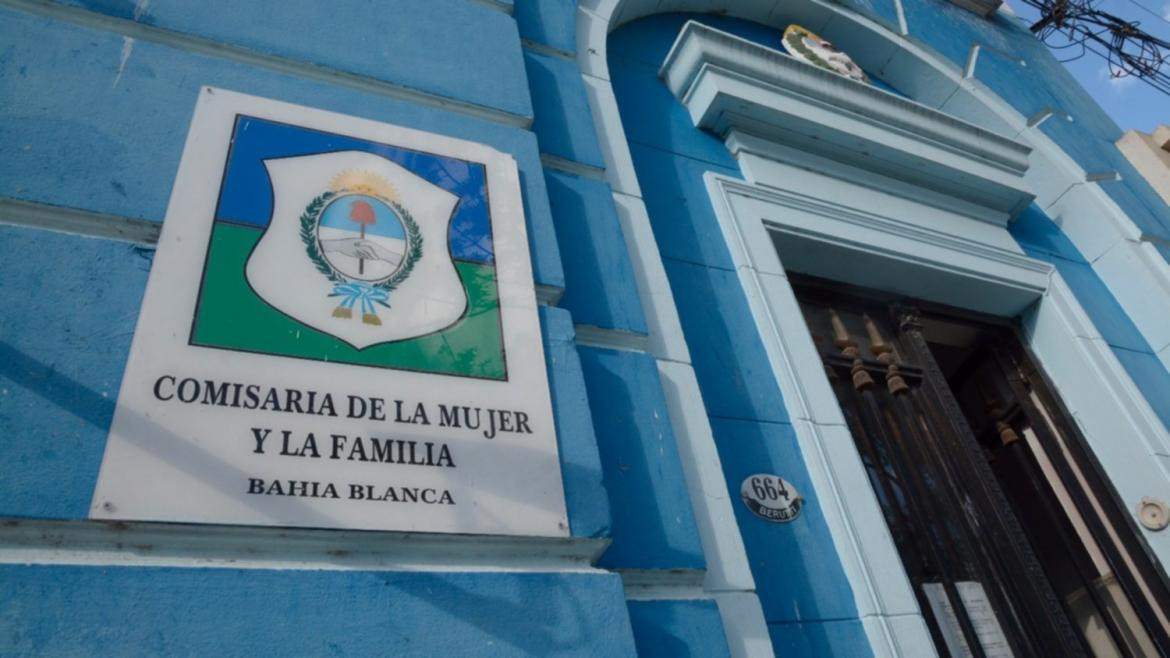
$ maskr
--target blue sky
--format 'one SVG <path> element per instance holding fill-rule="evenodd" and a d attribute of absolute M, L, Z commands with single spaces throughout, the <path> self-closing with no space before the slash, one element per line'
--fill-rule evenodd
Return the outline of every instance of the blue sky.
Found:
<path fill-rule="evenodd" d="M 343 197 L 330 204 L 323 213 L 320 225 L 356 233 L 360 231 L 360 225 L 350 220 L 353 204 L 359 200 L 363 200 L 373 209 L 375 216 L 375 223 L 366 226 L 367 233 L 405 240 L 403 228 L 400 220 L 389 207 L 375 199 L 359 195 Z"/>
<path fill-rule="evenodd" d="M 1170 124 L 1170 96 L 1156 90 L 1137 78 L 1111 78 L 1105 58 L 1087 52 L 1083 58 L 1064 64 L 1123 130 L 1137 129 L 1149 133 L 1160 123 Z M 1095 8 L 1131 22 L 1140 22 L 1140 29 L 1165 41 L 1170 41 L 1170 0 L 1100 0 Z M 1038 15 L 1038 11 L 1019 0 L 1008 0 L 1009 7 L 1028 25 L 1032 24 Z M 1073 56 L 1080 50 L 1052 51 L 1056 57 L 1063 60 Z"/>

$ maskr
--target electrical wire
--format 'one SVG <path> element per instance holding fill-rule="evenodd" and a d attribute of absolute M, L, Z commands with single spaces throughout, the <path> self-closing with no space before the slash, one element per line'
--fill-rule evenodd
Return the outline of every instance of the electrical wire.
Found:
<path fill-rule="evenodd" d="M 1170 95 L 1170 43 L 1141 30 L 1139 21 L 1129 21 L 1095 8 L 1095 0 L 1021 0 L 1026 4 L 1038 10 L 1040 17 L 1028 28 L 1053 50 L 1063 50 L 1080 47 L 1080 52 L 1066 61 L 1076 60 L 1091 52 L 1105 59 L 1111 76 L 1116 78 L 1133 77 L 1142 80 L 1158 91 Z M 1154 13 L 1134 0 L 1130 0 L 1147 11 Z"/>

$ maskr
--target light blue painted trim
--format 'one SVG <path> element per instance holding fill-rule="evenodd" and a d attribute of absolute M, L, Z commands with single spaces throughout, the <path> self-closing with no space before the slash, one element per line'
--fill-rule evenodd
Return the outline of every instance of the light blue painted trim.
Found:
<path fill-rule="evenodd" d="M 603 180 L 605 176 L 605 168 L 592 165 L 588 165 L 547 153 L 541 153 L 541 162 L 545 168 L 565 173 L 598 180 Z"/>
<path fill-rule="evenodd" d="M 664 266 L 645 206 L 641 198 L 614 192 L 614 199 L 623 236 L 629 256 L 639 297 L 642 303 L 647 325 L 647 351 L 660 360 L 690 364 L 690 357 Z"/>
<path fill-rule="evenodd" d="M 627 600 L 693 600 L 707 597 L 704 587 L 705 572 L 700 569 L 615 569 L 622 576 L 624 593 Z"/>
<path fill-rule="evenodd" d="M 635 333 L 587 325 L 576 325 L 576 343 L 581 346 L 630 351 L 643 353 L 647 352 L 648 340 L 645 334 Z"/>
<path fill-rule="evenodd" d="M 923 187 L 885 175 L 855 164 L 849 164 L 791 146 L 774 142 L 736 131 L 730 131 L 725 141 L 726 148 L 737 157 L 740 170 L 748 180 L 754 179 L 753 166 L 761 159 L 781 162 L 838 179 L 848 180 L 863 188 L 881 193 L 892 191 L 894 196 L 915 198 L 918 202 L 929 205 L 948 216 L 957 214 L 996 226 L 1003 226 L 1008 219 L 1005 213 L 968 201 L 956 198 L 938 190 Z"/>
<path fill-rule="evenodd" d="M 1005 234 L 998 245 L 984 240 L 980 230 L 964 236 L 962 217 L 949 223 L 920 210 L 922 222 L 905 216 L 892 217 L 842 180 L 834 197 L 821 196 L 804 186 L 784 189 L 708 175 L 708 181 L 735 215 L 759 217 L 762 229 L 740 221 L 741 232 L 731 244 L 734 260 L 782 276 L 771 256 L 776 242 L 791 247 L 786 258 L 788 268 L 814 275 L 843 280 L 858 285 L 897 289 L 905 284 L 899 277 L 920 276 L 930 284 L 916 286 L 922 298 L 999 315 L 1015 316 L 1040 297 L 1046 287 L 1053 265 L 1025 256 Z M 817 250 L 831 244 L 846 245 L 854 260 L 849 263 L 827 258 Z M 770 169 L 758 168 L 766 181 L 784 177 L 793 170 L 788 163 Z M 783 209 L 783 221 L 766 219 Z M 884 268 L 865 267 L 881 261 Z M 795 245 L 808 245 L 807 251 Z M 789 184 L 798 183 L 794 175 Z"/>
<path fill-rule="evenodd" d="M 1126 230 L 1124 216 L 1100 188 L 1100 184 L 1078 183 L 1060 192 L 1056 199 L 1043 206 L 1045 213 L 1084 258 L 1124 310 L 1144 339 L 1157 353 L 1170 343 L 1170 324 L 1165 321 L 1164 306 L 1157 300 L 1170 300 L 1170 266 L 1158 251 L 1156 243 L 1132 225 Z M 1170 352 L 1162 352 L 1159 357 L 1164 367 L 1170 370 Z M 1050 181 L 1041 179 L 1038 184 L 1055 187 Z"/>
<path fill-rule="evenodd" d="M 86 211 L 78 209 L 0 197 L 0 223 L 51 230 L 66 233 L 124 241 L 145 245 L 153 245 L 157 243 L 161 227 L 161 221 L 139 219 Z"/>
<path fill-rule="evenodd" d="M 953 150 L 984 160 L 1007 172 L 1021 174 L 1027 167 L 1029 147 L 880 88 L 862 83 L 848 83 L 848 79 L 818 67 L 811 67 L 780 51 L 692 20 L 684 25 L 660 69 L 660 74 L 674 95 L 685 104 L 692 97 L 699 78 L 712 69 L 731 74 L 751 85 L 761 86 L 768 83 L 782 86 L 803 97 L 800 102 L 816 107 L 823 105 L 855 112 L 863 110 L 886 132 L 906 132 L 947 145 Z"/>
<path fill-rule="evenodd" d="M 759 599 L 755 594 L 756 586 L 748 561 L 743 539 L 733 509 L 739 502 L 727 485 L 710 420 L 701 404 L 702 398 L 694 369 L 686 364 L 660 360 L 657 364 L 669 413 L 678 443 L 678 449 L 707 565 L 703 586 L 708 592 L 750 593 L 751 601 L 742 601 L 740 606 L 749 620 L 756 615 L 763 621 Z"/>
<path fill-rule="evenodd" d="M 513 14 L 517 23 L 521 37 L 526 42 L 539 45 L 573 59 L 576 48 L 576 14 L 578 6 L 577 0 L 519 0 L 516 4 Z"/>
<path fill-rule="evenodd" d="M 537 42 L 526 39 L 521 39 L 521 45 L 524 50 L 538 54 L 562 59 L 571 61 L 575 60 L 575 55 L 571 52 L 562 50 Z"/>
<path fill-rule="evenodd" d="M 610 544 L 608 538 L 548 538 L 361 531 L 158 523 L 38 520 L 0 517 L 0 564 L 68 564 L 94 566 L 194 566 L 239 569 L 490 571 L 599 573 L 590 566 Z"/>
<path fill-rule="evenodd" d="M 735 658 L 751 656 L 763 658 L 774 656 L 771 640 L 758 598 L 754 592 L 730 591 L 713 593 L 719 609 L 730 654 Z"/>
<path fill-rule="evenodd" d="M 554 286 L 537 283 L 535 287 L 535 294 L 538 304 L 546 306 L 556 306 L 562 297 L 564 292 L 564 288 L 560 286 Z"/>

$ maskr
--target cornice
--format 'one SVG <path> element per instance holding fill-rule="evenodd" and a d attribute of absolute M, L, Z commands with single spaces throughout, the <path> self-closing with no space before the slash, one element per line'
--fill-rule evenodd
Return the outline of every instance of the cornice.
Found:
<path fill-rule="evenodd" d="M 659 73 L 671 92 L 686 106 L 696 125 L 725 138 L 734 131 L 798 148 L 880 175 L 895 178 L 981 205 L 1011 217 L 1027 206 L 1034 198 L 1022 180 L 1028 166 L 1030 147 L 918 103 L 802 62 L 783 53 L 692 21 L 683 27 Z"/>
<path fill-rule="evenodd" d="M 725 197 L 736 195 L 812 214 L 829 220 L 814 232 L 775 220 L 763 219 L 763 224 L 769 229 L 813 238 L 820 241 L 843 244 L 849 241 L 830 227 L 834 224 L 871 230 L 903 240 L 903 247 L 889 256 L 902 261 L 914 263 L 924 268 L 954 273 L 1026 292 L 1029 296 L 1038 297 L 1044 293 L 1054 268 L 1051 264 L 1014 252 L 987 244 L 979 240 L 928 229 L 905 222 L 788 190 L 767 188 L 725 176 L 710 174 L 709 179 Z M 982 264 L 977 271 L 957 265 L 964 256 Z M 881 250 L 869 245 L 875 253 Z M 747 250 L 746 245 L 740 248 L 745 254 Z M 862 248 L 855 244 L 850 248 Z"/>

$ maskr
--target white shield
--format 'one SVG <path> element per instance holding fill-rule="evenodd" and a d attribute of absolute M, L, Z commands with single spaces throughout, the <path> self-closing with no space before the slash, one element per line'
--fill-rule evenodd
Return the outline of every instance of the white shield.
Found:
<path fill-rule="evenodd" d="M 344 151 L 324 154 L 264 160 L 273 188 L 273 209 L 270 223 L 248 260 L 244 271 L 251 288 L 268 304 L 305 325 L 338 338 L 359 349 L 377 344 L 430 334 L 455 324 L 466 311 L 468 299 L 449 252 L 448 228 L 458 198 L 383 157 L 360 151 Z M 302 234 L 302 217 L 311 203 L 330 188 L 331 181 L 341 174 L 355 171 L 369 174 L 389 183 L 397 193 L 397 203 L 411 215 L 421 237 L 421 254 L 413 262 L 408 276 L 388 293 L 387 306 L 376 304 L 377 325 L 363 320 L 362 303 L 356 304 L 351 317 L 339 317 L 334 313 L 346 297 L 336 295 L 338 282 L 323 274 L 308 253 Z M 371 260 L 369 272 L 377 272 Z M 361 281 L 349 270 L 353 281 Z"/>

